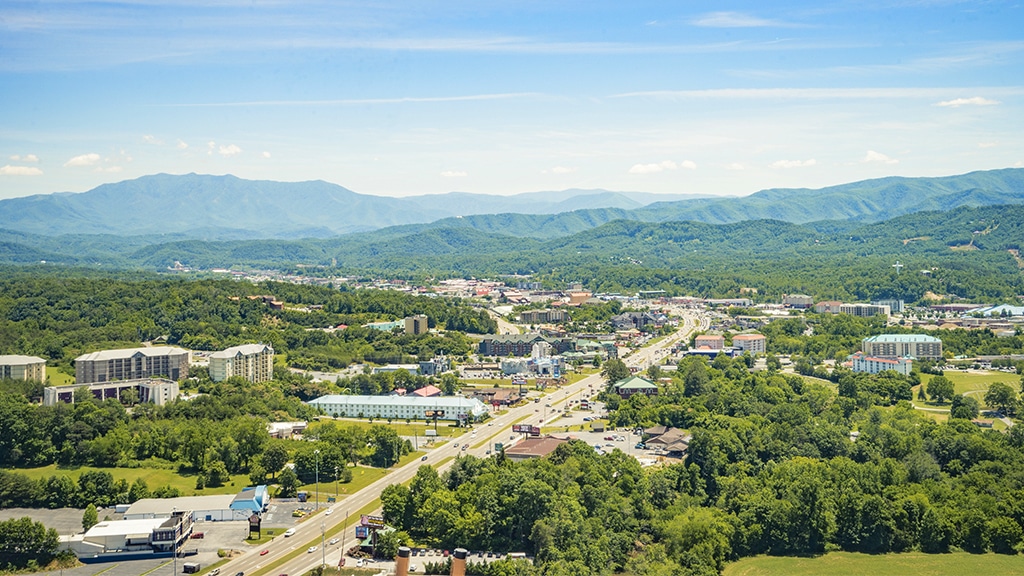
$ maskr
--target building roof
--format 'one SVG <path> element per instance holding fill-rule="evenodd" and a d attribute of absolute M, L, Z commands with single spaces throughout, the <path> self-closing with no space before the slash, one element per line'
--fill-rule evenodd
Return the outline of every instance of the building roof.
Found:
<path fill-rule="evenodd" d="M 653 389 L 657 389 L 657 385 L 648 380 L 638 376 L 632 376 L 616 383 L 614 386 L 616 390 L 630 390 Z"/>
<path fill-rule="evenodd" d="M 695 336 L 695 341 L 704 340 L 724 340 L 724 335 L 719 335 L 706 334 L 702 335 Z"/>
<path fill-rule="evenodd" d="M 513 343 L 514 342 L 520 342 L 525 343 L 532 342 L 537 340 L 550 341 L 550 340 L 538 333 L 527 333 L 523 334 L 505 334 L 490 336 L 486 338 L 493 341 Z"/>
<path fill-rule="evenodd" d="M 896 365 L 912 361 L 908 358 L 884 358 L 868 356 L 862 352 L 856 352 L 850 357 L 852 358 L 881 363 L 892 364 Z"/>
<path fill-rule="evenodd" d="M 882 334 L 865 338 L 863 342 L 884 343 L 941 343 L 940 339 L 929 335 L 915 334 Z"/>
<path fill-rule="evenodd" d="M 529 458 L 534 457 L 541 458 L 546 456 L 555 450 L 558 446 L 567 442 L 566 440 L 550 436 L 535 438 L 529 438 L 519 442 L 515 445 L 504 450 L 506 456 Z"/>
<path fill-rule="evenodd" d="M 24 365 L 42 363 L 46 363 L 45 359 L 33 356 L 17 355 L 0 355 L 0 365 L 14 366 L 19 365 Z"/>
<path fill-rule="evenodd" d="M 112 521 L 114 520 L 100 522 L 92 527 L 86 532 L 85 537 L 90 538 L 106 537 L 111 536 L 140 535 L 144 534 L 148 536 L 166 520 L 163 518 L 147 518 L 143 519 L 122 520 Z"/>
<path fill-rule="evenodd" d="M 154 357 L 168 355 L 174 355 L 189 354 L 189 351 L 181 348 L 168 346 L 162 346 L 158 347 L 145 347 L 126 349 L 97 351 L 77 357 L 74 361 L 101 361 L 117 359 L 126 359 L 138 354 L 149 357 Z"/>
<path fill-rule="evenodd" d="M 151 498 L 141 499 L 132 504 L 124 515 L 129 516 L 143 514 L 168 515 L 176 509 L 180 511 L 187 510 L 195 511 L 208 510 L 225 510 L 230 508 L 236 496 L 231 494 L 222 495 L 192 496 L 162 499 L 158 498 Z"/>
<path fill-rule="evenodd" d="M 269 345 L 263 344 L 247 344 L 233 347 L 211 354 L 209 358 L 231 358 L 241 354 L 245 356 L 262 353 L 269 348 L 272 353 L 273 349 Z"/>
<path fill-rule="evenodd" d="M 740 340 L 740 341 L 755 340 L 759 340 L 767 338 L 761 334 L 739 334 L 732 337 L 733 341 Z"/>
<path fill-rule="evenodd" d="M 412 391 L 413 395 L 421 397 L 432 397 L 441 395 L 442 393 L 441 389 L 433 385 L 428 385 Z"/>
<path fill-rule="evenodd" d="M 411 395 L 403 396 L 342 395 L 326 395 L 307 402 L 312 405 L 329 404 L 355 405 L 353 404 L 385 406 L 396 405 L 421 406 L 428 408 L 462 408 L 487 410 L 486 406 L 477 399 L 473 399 L 460 396 L 424 397 Z"/>

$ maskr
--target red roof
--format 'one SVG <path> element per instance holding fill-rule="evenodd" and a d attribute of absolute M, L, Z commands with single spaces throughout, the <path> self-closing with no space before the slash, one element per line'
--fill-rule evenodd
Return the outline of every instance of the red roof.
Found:
<path fill-rule="evenodd" d="M 437 387 L 432 385 L 428 385 L 413 391 L 412 394 L 423 397 L 429 397 L 438 396 L 442 394 L 442 390 Z"/>

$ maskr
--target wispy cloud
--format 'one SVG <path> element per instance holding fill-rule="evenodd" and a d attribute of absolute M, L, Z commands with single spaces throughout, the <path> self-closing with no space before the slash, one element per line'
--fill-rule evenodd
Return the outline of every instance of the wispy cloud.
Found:
<path fill-rule="evenodd" d="M 793 168 L 814 166 L 817 160 L 813 159 L 801 160 L 777 160 L 770 165 L 774 168 Z"/>
<path fill-rule="evenodd" d="M 0 167 L 0 175 L 19 176 L 38 176 L 43 174 L 42 170 L 36 167 L 26 166 L 18 166 L 7 165 Z"/>
<path fill-rule="evenodd" d="M 150 134 L 147 134 L 142 137 L 144 142 L 148 144 L 157 145 L 161 145 L 164 143 L 160 139 Z"/>
<path fill-rule="evenodd" d="M 468 175 L 467 171 L 455 170 L 448 170 L 440 172 L 440 176 L 446 178 L 460 178 L 467 177 Z"/>
<path fill-rule="evenodd" d="M 978 96 L 967 98 L 958 98 L 939 102 L 934 105 L 936 106 L 957 108 L 963 106 L 991 106 L 1000 104 L 1000 101 L 985 98 Z"/>
<path fill-rule="evenodd" d="M 180 139 L 178 139 L 176 144 L 176 148 L 180 150 L 184 150 L 189 148 L 189 146 L 187 143 Z"/>
<path fill-rule="evenodd" d="M 628 172 L 631 174 L 646 174 L 657 173 L 669 170 L 675 170 L 680 166 L 675 161 L 667 160 L 658 163 L 636 164 L 631 167 Z M 697 166 L 691 162 L 693 169 Z M 688 164 L 685 168 L 691 168 Z"/>
<path fill-rule="evenodd" d="M 257 101 L 194 103 L 166 104 L 158 107 L 245 107 L 274 106 L 316 106 L 335 105 L 339 106 L 356 105 L 384 104 L 429 103 L 462 102 L 471 101 L 504 100 L 526 98 L 542 98 L 547 96 L 542 93 L 527 92 L 529 93 L 506 93 L 453 96 L 421 97 L 372 98 L 358 99 L 302 100 L 279 100 Z"/>
<path fill-rule="evenodd" d="M 234 156 L 239 154 L 243 151 L 240 147 L 234 144 L 230 144 L 226 146 L 221 145 L 218 149 L 218 153 L 223 156 L 228 157 Z"/>
<path fill-rule="evenodd" d="M 90 153 L 73 157 L 64 164 L 64 167 L 81 167 L 94 165 L 101 160 L 101 156 L 96 153 Z"/>
<path fill-rule="evenodd" d="M 884 154 L 872 150 L 868 150 L 865 156 L 861 160 L 862 163 L 876 163 L 890 165 L 899 163 L 898 159 L 891 158 Z"/>
<path fill-rule="evenodd" d="M 18 155 L 16 154 L 9 157 L 10 161 L 21 162 L 35 163 L 39 161 L 39 158 L 34 154 Z"/>
<path fill-rule="evenodd" d="M 964 88 L 918 88 L 914 87 L 898 88 L 868 88 L 740 88 L 718 89 L 644 91 L 613 94 L 609 98 L 650 98 L 670 100 L 697 99 L 793 100 L 853 100 L 876 99 L 932 99 L 947 96 L 952 92 L 963 92 Z M 1024 86 L 986 88 L 980 87 L 975 89 L 1010 95 L 1024 94 Z"/>
<path fill-rule="evenodd" d="M 776 20 L 762 18 L 742 12 L 724 11 L 707 13 L 690 21 L 692 25 L 703 27 L 722 28 L 779 27 L 790 27 L 794 25 L 792 24 Z"/>
<path fill-rule="evenodd" d="M 556 166 L 550 169 L 541 171 L 544 174 L 567 174 L 576 172 L 578 168 L 572 167 Z"/>

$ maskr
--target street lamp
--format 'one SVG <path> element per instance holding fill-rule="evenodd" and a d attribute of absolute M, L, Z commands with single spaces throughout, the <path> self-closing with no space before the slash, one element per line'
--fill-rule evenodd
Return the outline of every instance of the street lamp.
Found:
<path fill-rule="evenodd" d="M 320 450 L 315 448 L 314 452 L 315 456 L 315 470 L 316 492 L 316 510 L 320 509 L 319 508 L 319 478 L 318 474 L 319 462 L 319 456 Z"/>
<path fill-rule="evenodd" d="M 326 554 L 325 543 L 325 524 L 322 520 L 321 525 L 321 531 L 322 541 L 321 545 L 322 557 L 322 567 L 326 565 L 325 554 Z"/>
<path fill-rule="evenodd" d="M 334 469 L 336 481 L 336 485 L 335 498 L 337 501 L 338 493 L 338 488 L 339 478 L 338 473 L 339 467 L 335 465 Z"/>

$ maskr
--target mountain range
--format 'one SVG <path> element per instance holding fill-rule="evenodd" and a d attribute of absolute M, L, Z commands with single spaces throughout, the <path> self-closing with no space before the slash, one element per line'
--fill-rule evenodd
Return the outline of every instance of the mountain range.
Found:
<path fill-rule="evenodd" d="M 360 194 L 323 180 L 291 183 L 246 180 L 231 176 L 159 174 L 102 186 L 83 193 L 58 193 L 0 200 L 0 229 L 13 233 L 53 236 L 81 234 L 146 237 L 128 242 L 149 243 L 193 239 L 213 240 L 322 238 L 376 230 L 384 237 L 398 237 L 434 229 L 469 228 L 486 233 L 545 239 L 571 235 L 618 219 L 646 222 L 690 221 L 717 224 L 766 219 L 797 223 L 836 221 L 875 222 L 910 213 L 929 210 L 945 211 L 959 207 L 1024 203 L 1024 169 L 1004 169 L 933 178 L 888 177 L 817 189 L 768 189 L 743 197 L 685 196 L 599 190 L 570 190 L 498 196 L 457 192 L 396 198 Z"/>

